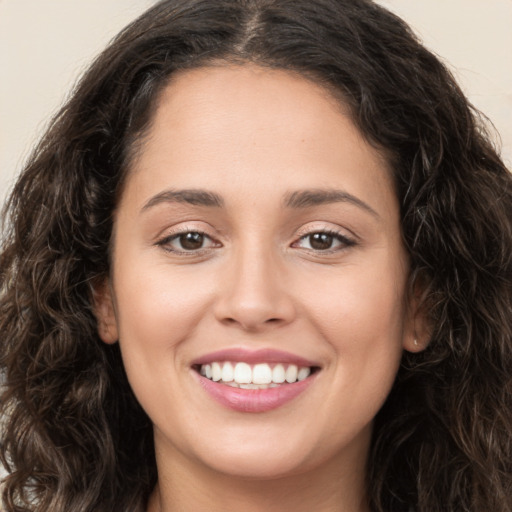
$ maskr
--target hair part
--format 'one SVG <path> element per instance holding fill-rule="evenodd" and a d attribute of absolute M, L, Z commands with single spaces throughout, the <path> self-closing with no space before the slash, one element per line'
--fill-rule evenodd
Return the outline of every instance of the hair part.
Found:
<path fill-rule="evenodd" d="M 418 512 L 453 510 L 508 512 L 512 511 L 512 319 L 512 177 L 503 165 L 481 123 L 447 69 L 423 47 L 402 20 L 368 0 L 164 0 L 123 30 L 88 70 L 30 158 L 11 195 L 5 215 L 6 236 L 0 259 L 0 331 L 3 337 L 0 364 L 6 378 L 2 396 L 4 423 L 0 456 L 9 473 L 4 482 L 3 499 L 7 511 L 143 511 L 157 477 L 151 423 L 133 395 L 125 376 L 118 347 L 103 344 L 98 337 L 92 298 L 94 285 L 108 274 L 113 215 L 129 170 L 142 145 L 163 89 L 176 72 L 216 64 L 252 64 L 296 72 L 325 86 L 347 105 L 360 132 L 391 159 L 401 211 L 403 237 L 411 259 L 411 289 L 420 288 L 431 325 L 431 341 L 420 354 L 405 353 L 394 388 L 375 421 L 368 477 L 368 491 L 373 512 L 407 511 L 411 505 Z"/>

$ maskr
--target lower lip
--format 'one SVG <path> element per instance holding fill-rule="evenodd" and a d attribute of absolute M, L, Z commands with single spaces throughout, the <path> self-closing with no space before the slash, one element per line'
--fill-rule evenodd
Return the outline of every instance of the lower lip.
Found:
<path fill-rule="evenodd" d="M 277 387 L 262 389 L 245 389 L 232 387 L 227 385 L 212 381 L 194 372 L 204 390 L 215 400 L 219 403 L 228 408 L 238 412 L 255 413 L 264 412 L 279 408 L 292 400 L 301 394 L 312 384 L 316 377 L 316 373 L 303 380 L 290 384 L 284 384 Z"/>

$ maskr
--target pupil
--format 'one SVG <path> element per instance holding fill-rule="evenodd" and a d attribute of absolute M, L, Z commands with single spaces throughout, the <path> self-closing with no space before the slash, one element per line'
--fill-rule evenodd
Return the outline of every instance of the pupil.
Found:
<path fill-rule="evenodd" d="M 180 236 L 180 242 L 183 249 L 190 250 L 194 250 L 199 249 L 203 246 L 204 236 L 200 233 L 194 232 L 190 232 Z"/>
<path fill-rule="evenodd" d="M 310 236 L 310 244 L 313 249 L 322 250 L 330 249 L 332 245 L 333 241 L 333 236 L 325 233 L 316 233 Z"/>

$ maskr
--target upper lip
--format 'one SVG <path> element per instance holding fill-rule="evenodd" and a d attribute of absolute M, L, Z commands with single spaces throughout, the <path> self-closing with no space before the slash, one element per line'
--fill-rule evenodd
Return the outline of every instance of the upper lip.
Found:
<path fill-rule="evenodd" d="M 320 366 L 318 363 L 307 359 L 289 352 L 267 348 L 255 350 L 250 350 L 239 347 L 233 347 L 220 350 L 203 355 L 193 361 L 191 365 L 200 365 L 207 364 L 218 361 L 244 362 L 249 364 L 266 363 L 277 363 L 294 364 L 303 367 L 316 367 Z"/>

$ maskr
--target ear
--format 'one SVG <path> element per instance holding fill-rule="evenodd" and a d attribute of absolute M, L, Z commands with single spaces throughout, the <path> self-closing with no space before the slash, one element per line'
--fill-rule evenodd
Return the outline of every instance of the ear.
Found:
<path fill-rule="evenodd" d="M 410 293 L 407 308 L 407 313 L 406 324 L 404 328 L 403 348 L 408 351 L 414 353 L 420 352 L 427 348 L 430 341 L 431 332 L 431 328 L 425 300 L 426 294 L 426 288 L 420 284 L 416 283 Z"/>
<path fill-rule="evenodd" d="M 97 321 L 98 333 L 103 342 L 110 344 L 115 344 L 118 340 L 118 331 L 112 289 L 110 279 L 106 278 L 93 287 L 93 295 L 94 311 Z"/>

